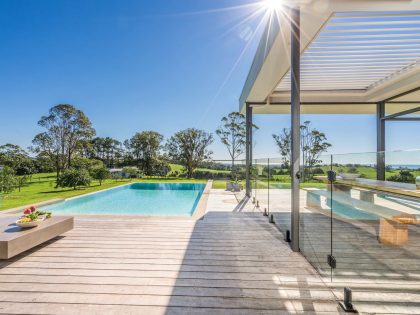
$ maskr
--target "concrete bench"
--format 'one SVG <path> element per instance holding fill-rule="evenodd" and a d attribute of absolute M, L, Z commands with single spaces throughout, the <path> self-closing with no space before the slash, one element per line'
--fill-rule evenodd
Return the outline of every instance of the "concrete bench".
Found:
<path fill-rule="evenodd" d="M 383 206 L 373 203 L 374 199 L 371 197 L 360 196 L 364 198 L 359 199 L 351 197 L 351 195 L 345 192 L 341 192 L 335 191 L 332 195 L 333 201 L 343 205 L 349 206 L 378 216 L 378 217 L 391 218 L 400 213 L 399 211 Z M 321 203 L 321 197 L 327 198 L 327 205 L 331 207 L 331 192 L 314 188 L 304 188 L 307 194 L 307 207 L 316 208 L 322 208 Z"/>
<path fill-rule="evenodd" d="M 73 217 L 65 216 L 55 216 L 43 222 L 36 227 L 32 228 L 23 229 L 17 226 L 14 222 L 20 217 L 16 216 L 5 216 L 0 218 L 0 259 L 8 259 L 56 237 L 72 229 L 73 229 L 74 223 Z"/>
<path fill-rule="evenodd" d="M 405 245 L 408 241 L 408 224 L 418 224 L 418 221 L 415 215 L 401 212 L 397 210 L 382 206 L 374 203 L 373 192 L 369 191 L 361 191 L 360 199 L 353 198 L 347 192 L 341 193 L 337 192 L 333 192 L 333 201 L 342 205 L 349 206 L 377 216 L 379 221 L 379 233 L 378 238 L 381 243 L 395 245 Z M 331 207 L 331 191 L 320 190 L 313 188 L 306 188 L 307 198 L 306 197 L 307 202 L 306 206 L 309 208 L 322 209 L 321 201 L 321 197 L 327 198 L 327 205 Z"/>

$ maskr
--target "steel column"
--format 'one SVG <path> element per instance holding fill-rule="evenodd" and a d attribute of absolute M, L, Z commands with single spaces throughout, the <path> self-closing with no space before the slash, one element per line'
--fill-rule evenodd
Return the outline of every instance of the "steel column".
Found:
<path fill-rule="evenodd" d="M 246 158 L 246 196 L 250 197 L 252 188 L 251 183 L 251 178 L 252 156 L 252 107 L 248 104 L 246 104 L 246 146 L 245 150 Z"/>
<path fill-rule="evenodd" d="M 377 180 L 385 180 L 385 148 L 386 150 L 385 143 L 385 122 L 386 124 L 385 115 L 385 102 L 379 102 L 377 105 Z"/>
<path fill-rule="evenodd" d="M 300 205 L 299 201 L 300 197 L 299 185 L 300 181 L 300 101 L 300 8 L 296 7 L 291 10 L 291 124 L 292 132 L 291 155 L 292 184 L 291 225 L 291 236 L 292 234 L 291 246 L 292 250 L 296 252 L 299 251 L 299 213 Z"/>

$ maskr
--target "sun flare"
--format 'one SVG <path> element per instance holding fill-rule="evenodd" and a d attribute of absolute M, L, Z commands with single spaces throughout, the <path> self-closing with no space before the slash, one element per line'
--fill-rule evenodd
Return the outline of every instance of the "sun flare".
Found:
<path fill-rule="evenodd" d="M 284 1 L 282 0 L 264 0 L 263 3 L 264 7 L 268 10 L 274 11 L 281 10 L 284 4 Z"/>

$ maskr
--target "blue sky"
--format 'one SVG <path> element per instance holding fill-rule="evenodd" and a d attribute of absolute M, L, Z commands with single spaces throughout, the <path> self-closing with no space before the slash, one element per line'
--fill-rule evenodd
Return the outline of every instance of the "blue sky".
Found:
<path fill-rule="evenodd" d="M 212 132 L 216 129 L 222 116 L 238 108 L 238 99 L 255 51 L 259 34 L 257 30 L 258 18 L 238 25 L 251 12 L 249 7 L 232 10 L 220 10 L 248 2 L 241 0 L 159 0 L 151 1 L 129 0 L 1 0 L 0 5 L 0 110 L 0 144 L 8 142 L 29 146 L 34 135 L 40 131 L 36 121 L 52 106 L 61 103 L 70 103 L 85 111 L 92 121 L 99 136 L 109 136 L 123 140 L 142 130 L 157 130 L 167 137 L 180 129 L 196 127 Z M 373 116 L 304 116 L 301 120 L 311 120 L 315 127 L 325 132 L 333 146 L 330 151 L 335 153 L 375 151 L 375 120 Z M 277 156 L 271 134 L 289 126 L 289 116 L 255 116 L 255 122 L 261 127 L 255 136 L 255 157 Z M 418 122 L 394 123 L 388 125 L 387 144 L 390 150 L 420 147 L 417 134 Z M 226 151 L 216 137 L 213 149 L 215 158 L 227 158 Z"/>

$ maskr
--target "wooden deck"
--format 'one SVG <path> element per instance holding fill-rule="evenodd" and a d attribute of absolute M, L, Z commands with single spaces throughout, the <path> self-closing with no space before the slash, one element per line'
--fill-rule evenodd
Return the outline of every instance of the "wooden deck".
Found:
<path fill-rule="evenodd" d="M 63 236 L 6 262 L 1 262 L 0 277 L 0 314 L 260 314 L 338 314 L 339 309 L 334 295 L 308 262 L 299 253 L 293 253 L 281 238 L 281 234 L 260 213 L 244 213 L 210 212 L 200 221 L 142 218 L 102 217 L 76 217 L 74 229 Z"/>
<path fill-rule="evenodd" d="M 379 220 L 370 221 L 345 219 L 334 216 L 331 229 L 331 220 L 324 210 L 321 214 L 318 210 L 306 208 L 306 192 L 301 190 L 301 221 L 300 230 L 301 236 L 300 243 L 301 251 L 322 276 L 325 284 L 332 289 L 335 295 L 342 300 L 344 287 L 350 287 L 353 291 L 354 304 L 361 314 L 420 314 L 420 224 L 408 225 L 408 243 L 400 246 L 383 244 L 378 241 L 378 234 L 380 229 Z M 261 207 L 256 209 L 255 204 L 250 203 L 240 206 L 232 201 L 241 199 L 234 196 L 228 199 L 229 192 L 213 190 L 210 200 L 210 205 L 217 209 L 223 209 L 232 211 L 260 213 L 267 205 L 267 190 L 254 191 Z M 282 189 L 270 189 L 270 209 L 274 216 L 276 224 L 281 231 L 290 230 L 290 190 Z M 418 208 L 412 205 L 403 204 L 376 196 L 375 204 L 393 209 L 406 213 L 418 213 Z M 332 251 L 337 261 L 337 268 L 333 270 L 327 265 L 327 256 Z M 331 249 L 331 231 L 333 238 Z"/>

